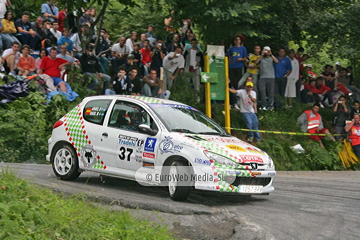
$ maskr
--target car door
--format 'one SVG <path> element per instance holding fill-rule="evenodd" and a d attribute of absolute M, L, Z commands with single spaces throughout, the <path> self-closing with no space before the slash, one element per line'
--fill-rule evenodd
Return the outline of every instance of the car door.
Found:
<path fill-rule="evenodd" d="M 159 133 L 155 136 L 151 136 L 138 131 L 138 126 L 141 124 L 145 124 L 154 129 L 158 129 L 150 114 L 139 105 L 135 103 L 123 100 L 117 100 L 113 106 L 111 112 L 108 122 L 108 127 L 109 131 L 108 140 L 109 144 L 115 149 L 113 159 L 117 164 L 115 165 L 119 168 L 135 171 L 144 166 L 153 168 L 156 156 L 156 150 L 159 143 L 157 137 Z"/>
<path fill-rule="evenodd" d="M 97 99 L 89 101 L 85 105 L 83 111 L 84 124 L 84 128 L 79 129 L 78 135 L 80 134 L 84 134 L 86 143 L 84 150 L 84 153 L 80 156 L 87 167 L 93 167 L 97 169 L 109 170 L 109 167 L 116 167 L 116 163 L 113 158 L 113 153 L 114 149 L 111 149 L 107 140 L 106 135 L 108 131 L 106 126 L 104 124 L 109 109 L 112 101 L 111 99 Z"/>

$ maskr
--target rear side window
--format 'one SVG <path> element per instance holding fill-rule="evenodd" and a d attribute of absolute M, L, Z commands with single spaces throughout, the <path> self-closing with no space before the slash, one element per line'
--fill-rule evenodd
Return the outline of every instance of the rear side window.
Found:
<path fill-rule="evenodd" d="M 109 106 L 111 102 L 111 100 L 95 100 L 88 102 L 85 106 L 83 112 L 84 119 L 89 122 L 96 124 L 102 125 L 107 111 Z"/>

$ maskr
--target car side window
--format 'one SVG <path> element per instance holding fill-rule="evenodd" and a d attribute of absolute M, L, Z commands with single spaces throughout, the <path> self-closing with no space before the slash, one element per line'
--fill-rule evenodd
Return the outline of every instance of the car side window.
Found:
<path fill-rule="evenodd" d="M 111 102 L 111 100 L 92 100 L 85 105 L 83 112 L 83 116 L 85 120 L 90 122 L 96 124 L 102 125 L 107 111 L 109 106 Z"/>
<path fill-rule="evenodd" d="M 109 121 L 108 126 L 126 130 L 133 131 L 138 131 L 138 126 L 141 124 L 145 124 L 151 127 L 153 122 L 153 121 L 149 114 L 141 107 L 135 104 L 129 102 L 123 101 L 118 100 L 115 104 L 112 110 Z"/>

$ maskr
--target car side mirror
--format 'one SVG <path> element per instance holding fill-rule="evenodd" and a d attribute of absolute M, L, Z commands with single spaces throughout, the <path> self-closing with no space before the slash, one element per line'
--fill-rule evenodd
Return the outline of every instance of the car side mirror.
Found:
<path fill-rule="evenodd" d="M 148 134 L 148 135 L 155 136 L 156 135 L 158 131 L 156 130 L 151 129 L 150 126 L 149 126 L 145 124 L 140 124 L 138 127 L 138 131 L 141 133 Z"/>

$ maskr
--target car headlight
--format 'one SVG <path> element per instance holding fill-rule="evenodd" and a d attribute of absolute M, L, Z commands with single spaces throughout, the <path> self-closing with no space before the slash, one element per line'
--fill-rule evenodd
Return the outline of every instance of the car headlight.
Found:
<path fill-rule="evenodd" d="M 215 161 L 216 163 L 233 167 L 237 167 L 238 165 L 238 164 L 231 160 L 225 157 L 215 153 L 209 152 L 208 150 L 204 150 L 204 154 L 211 160 Z"/>
<path fill-rule="evenodd" d="M 270 168 L 274 168 L 275 166 L 273 161 L 271 157 L 269 156 L 268 155 L 269 159 L 269 162 L 267 166 Z"/>

